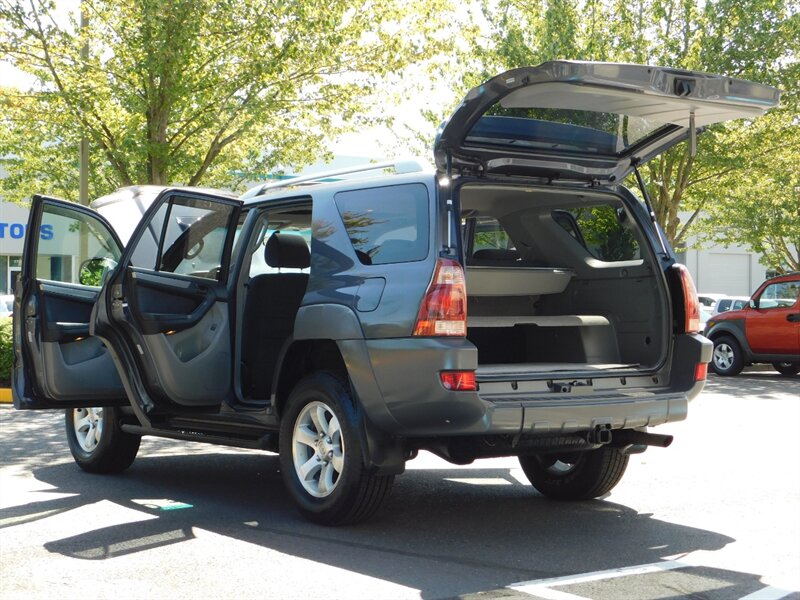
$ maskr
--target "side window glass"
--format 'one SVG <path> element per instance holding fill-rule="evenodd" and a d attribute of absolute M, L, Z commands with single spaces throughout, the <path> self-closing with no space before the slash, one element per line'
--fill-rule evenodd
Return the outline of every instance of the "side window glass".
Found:
<path fill-rule="evenodd" d="M 367 265 L 407 262 L 422 260 L 427 256 L 429 243 L 429 201 L 427 188 L 419 183 L 336 193 L 335 201 L 353 247 L 360 262 Z"/>
<path fill-rule="evenodd" d="M 158 255 L 158 251 L 164 224 L 165 216 L 169 207 L 169 203 L 164 203 L 159 207 L 157 211 L 153 216 L 149 224 L 138 240 L 131 256 L 130 262 L 131 266 L 155 270 Z"/>
<path fill-rule="evenodd" d="M 119 260 L 121 251 L 109 229 L 99 220 L 93 216 L 64 207 L 46 204 L 43 208 L 37 248 L 35 270 L 36 278 L 65 283 L 77 283 L 99 287 L 102 283 L 102 278 L 105 271 L 115 266 Z"/>
<path fill-rule="evenodd" d="M 551 213 L 552 218 L 572 237 L 585 248 L 596 259 L 609 262 L 641 259 L 640 248 L 632 228 L 627 225 L 627 213 L 622 209 L 607 205 L 556 210 Z"/>
<path fill-rule="evenodd" d="M 231 220 L 234 210 L 233 206 L 217 202 L 193 198 L 176 197 L 172 202 L 168 215 L 159 267 L 160 271 L 204 277 L 212 279 L 219 279 Z"/>
<path fill-rule="evenodd" d="M 519 255 L 512 241 L 502 226 L 495 218 L 485 217 L 475 219 L 475 223 L 471 257 L 477 260 L 515 261 L 519 259 Z"/>
<path fill-rule="evenodd" d="M 760 297 L 758 306 L 760 309 L 781 308 L 786 308 L 791 307 L 796 303 L 800 289 L 800 282 L 780 282 L 771 284 L 766 287 Z"/>

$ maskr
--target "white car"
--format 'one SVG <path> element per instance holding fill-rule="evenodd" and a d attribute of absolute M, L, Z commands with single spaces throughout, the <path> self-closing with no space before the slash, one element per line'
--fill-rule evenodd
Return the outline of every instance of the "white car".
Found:
<path fill-rule="evenodd" d="M 0 295 L 0 318 L 12 317 L 13 310 L 14 296 L 10 294 L 8 295 Z"/>
<path fill-rule="evenodd" d="M 739 310 L 747 306 L 750 298 L 746 296 L 731 296 L 719 300 L 714 307 L 713 315 L 732 310 Z"/>
<path fill-rule="evenodd" d="M 698 301 L 700 302 L 701 306 L 706 307 L 710 310 L 714 309 L 717 303 L 720 299 L 727 298 L 727 295 L 723 294 L 715 293 L 698 293 Z"/>

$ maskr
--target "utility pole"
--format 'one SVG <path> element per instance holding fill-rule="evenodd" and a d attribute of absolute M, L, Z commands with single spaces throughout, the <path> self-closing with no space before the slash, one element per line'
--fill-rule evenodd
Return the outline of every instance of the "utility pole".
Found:
<path fill-rule="evenodd" d="M 81 138 L 79 152 L 80 156 L 79 161 L 79 201 L 83 206 L 88 205 L 88 186 L 89 164 L 89 142 L 84 132 Z M 88 37 L 80 50 L 80 56 L 83 63 L 83 68 L 86 69 L 88 65 L 89 52 Z M 85 2 L 82 0 L 81 5 L 80 28 L 82 33 L 85 33 L 85 29 L 88 24 L 88 16 L 85 7 Z"/>

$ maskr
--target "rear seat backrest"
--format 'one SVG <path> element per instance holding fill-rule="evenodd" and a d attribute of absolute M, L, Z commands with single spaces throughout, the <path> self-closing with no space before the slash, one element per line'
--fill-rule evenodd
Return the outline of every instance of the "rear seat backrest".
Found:
<path fill-rule="evenodd" d="M 292 335 L 295 319 L 305 293 L 309 277 L 307 273 L 269 273 L 253 277 L 249 282 L 244 315 L 244 346 L 243 359 L 245 370 L 243 380 L 245 384 L 245 395 L 254 399 L 268 399 L 271 393 L 274 371 L 283 346 Z M 303 269 L 310 267 L 310 253 L 305 239 L 299 235 L 276 232 L 270 236 L 265 249 L 265 260 L 270 267 Z"/>

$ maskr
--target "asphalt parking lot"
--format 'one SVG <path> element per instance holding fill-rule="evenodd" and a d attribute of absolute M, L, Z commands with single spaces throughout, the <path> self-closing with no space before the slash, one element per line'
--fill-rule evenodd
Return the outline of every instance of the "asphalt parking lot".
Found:
<path fill-rule="evenodd" d="M 372 521 L 355 527 L 329 529 L 305 523 L 294 510 L 281 483 L 276 455 L 146 438 L 134 467 L 121 476 L 94 476 L 82 473 L 71 461 L 63 434 L 63 416 L 56 413 L 20 413 L 5 405 L 0 410 L 0 598 L 283 598 L 546 598 L 570 600 L 685 598 L 800 598 L 800 378 L 784 378 L 763 369 L 728 379 L 711 376 L 706 391 L 691 405 L 689 420 L 655 429 L 676 436 L 672 446 L 633 457 L 625 478 L 605 499 L 582 503 L 557 503 L 540 496 L 528 485 L 515 459 L 495 459 L 457 468 L 427 454 L 409 463 L 383 510 Z"/>

